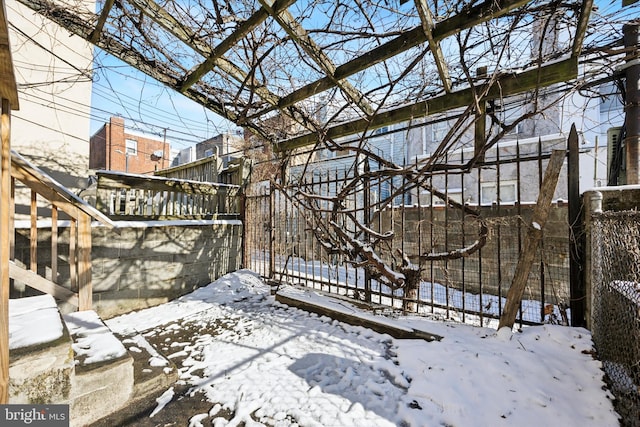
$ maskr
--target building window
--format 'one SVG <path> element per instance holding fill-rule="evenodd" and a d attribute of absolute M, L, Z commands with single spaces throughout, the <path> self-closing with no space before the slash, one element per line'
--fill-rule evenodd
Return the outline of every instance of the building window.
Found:
<path fill-rule="evenodd" d="M 419 204 L 422 206 L 427 206 L 431 205 L 436 206 L 445 206 L 446 204 L 445 200 L 437 196 L 426 190 L 421 190 L 419 198 Z M 462 204 L 464 203 L 462 198 L 463 192 L 463 188 L 452 188 L 446 191 L 444 189 L 440 190 L 444 195 L 445 193 L 449 200 Z"/>
<path fill-rule="evenodd" d="M 445 120 L 444 122 L 433 123 L 431 126 L 432 136 L 431 140 L 434 142 L 440 142 L 444 139 L 446 135 L 449 130 L 448 124 Z"/>
<path fill-rule="evenodd" d="M 137 141 L 132 139 L 126 139 L 125 144 L 126 154 L 129 155 L 137 155 Z"/>
<path fill-rule="evenodd" d="M 486 205 L 496 202 L 505 203 L 512 203 L 517 201 L 517 185 L 516 181 L 506 181 L 500 183 L 500 190 L 499 199 L 498 201 L 497 183 L 481 183 L 481 204 Z"/>

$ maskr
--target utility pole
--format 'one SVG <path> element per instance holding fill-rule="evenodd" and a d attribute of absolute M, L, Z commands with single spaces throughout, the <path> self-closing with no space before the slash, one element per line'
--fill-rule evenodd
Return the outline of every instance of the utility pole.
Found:
<path fill-rule="evenodd" d="M 626 55 L 626 64 L 624 65 L 626 81 L 625 119 L 626 137 L 624 141 L 626 152 L 626 156 L 627 184 L 640 184 L 640 57 L 638 48 L 640 21 L 636 21 L 623 25 L 623 37 Z"/>

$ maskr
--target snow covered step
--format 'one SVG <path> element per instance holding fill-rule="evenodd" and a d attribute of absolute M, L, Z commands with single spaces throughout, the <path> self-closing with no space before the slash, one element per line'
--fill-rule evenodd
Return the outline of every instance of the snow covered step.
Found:
<path fill-rule="evenodd" d="M 9 338 L 10 358 L 9 375 L 10 379 L 9 392 L 9 404 L 52 403 L 67 404 L 70 400 L 70 389 L 74 370 L 72 344 L 68 331 L 62 320 L 54 298 L 50 294 L 9 300 Z"/>
<path fill-rule="evenodd" d="M 126 405 L 133 392 L 134 377 L 133 360 L 122 344 L 94 311 L 82 311 L 64 315 L 64 319 L 73 340 L 73 349 L 75 356 L 75 374 L 72 380 L 70 417 L 73 425 L 87 425 L 119 409 Z"/>

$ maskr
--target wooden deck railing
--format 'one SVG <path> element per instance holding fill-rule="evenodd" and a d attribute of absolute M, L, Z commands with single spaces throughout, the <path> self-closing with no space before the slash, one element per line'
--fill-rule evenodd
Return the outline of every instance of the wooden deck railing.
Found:
<path fill-rule="evenodd" d="M 114 227 L 113 221 L 88 204 L 12 150 L 11 155 L 11 186 L 10 211 L 11 219 L 10 270 L 9 274 L 11 278 L 78 307 L 79 310 L 87 310 L 92 308 L 91 256 L 91 221 L 96 220 L 110 227 Z M 29 240 L 30 250 L 28 266 L 22 266 L 15 262 L 15 196 L 16 180 L 24 184 L 30 191 L 30 223 Z M 70 283 L 67 288 L 59 283 L 58 261 L 59 255 L 58 235 L 59 211 L 69 216 L 70 230 L 68 257 Z M 50 209 L 51 233 L 51 259 L 43 260 L 38 257 L 38 220 L 47 219 L 38 216 L 38 199 L 44 200 Z"/>
<path fill-rule="evenodd" d="M 213 219 L 240 218 L 240 186 L 234 185 L 176 179 L 154 176 L 126 174 L 116 172 L 105 171 L 96 173 L 98 178 L 96 196 L 96 208 L 114 220 L 158 220 L 181 219 Z"/>

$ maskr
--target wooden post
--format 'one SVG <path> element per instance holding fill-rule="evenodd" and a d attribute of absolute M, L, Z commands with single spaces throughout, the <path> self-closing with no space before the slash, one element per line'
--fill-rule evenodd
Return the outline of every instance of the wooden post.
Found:
<path fill-rule="evenodd" d="M 9 368 L 9 318 L 8 307 L 10 282 L 9 277 L 10 235 L 10 215 L 9 211 L 11 190 L 10 151 L 10 101 L 3 98 L 0 122 L 0 142 L 1 146 L 0 155 L 0 404 L 8 404 Z"/>
<path fill-rule="evenodd" d="M 527 281 L 536 253 L 539 243 L 542 237 L 542 231 L 547 219 L 553 197 L 557 184 L 559 174 L 563 164 L 566 152 L 562 150 L 554 150 L 549 161 L 542 184 L 537 202 L 533 212 L 532 222 L 528 229 L 525 247 L 519 258 L 512 282 L 507 295 L 507 299 L 504 310 L 500 318 L 498 329 L 505 326 L 512 328 L 514 324 L 517 313 L 526 285 Z"/>
<path fill-rule="evenodd" d="M 78 287 L 79 311 L 88 310 L 92 310 L 92 291 L 91 268 L 91 218 L 85 214 L 81 214 L 78 220 L 78 233 L 77 237 L 78 241 L 77 260 Z"/>

